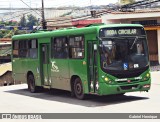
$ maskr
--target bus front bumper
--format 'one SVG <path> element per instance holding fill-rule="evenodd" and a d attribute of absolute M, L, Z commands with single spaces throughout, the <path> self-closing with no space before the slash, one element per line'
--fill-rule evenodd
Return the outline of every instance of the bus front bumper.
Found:
<path fill-rule="evenodd" d="M 119 94 L 128 92 L 143 91 L 148 91 L 150 89 L 151 85 L 151 81 L 150 79 L 148 80 L 143 82 L 133 83 L 124 84 L 118 85 L 120 84 L 115 85 L 111 85 L 107 84 L 104 82 L 105 83 L 100 83 L 99 85 L 99 89 L 98 94 L 100 95 L 104 95 Z"/>

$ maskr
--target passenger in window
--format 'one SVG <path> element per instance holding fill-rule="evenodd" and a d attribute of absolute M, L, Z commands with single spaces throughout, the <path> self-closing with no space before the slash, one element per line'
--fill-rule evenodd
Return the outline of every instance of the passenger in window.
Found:
<path fill-rule="evenodd" d="M 103 68 L 106 68 L 108 64 L 109 65 L 112 63 L 109 49 L 108 49 L 106 46 L 103 54 L 101 54 L 101 61 L 103 65 Z"/>
<path fill-rule="evenodd" d="M 142 44 L 137 44 L 137 54 L 139 55 L 143 55 L 143 51 L 144 52 Z"/>
<path fill-rule="evenodd" d="M 102 60 L 103 62 L 107 62 L 108 65 L 112 63 L 111 62 L 110 57 L 108 53 L 104 53 L 102 56 Z"/>

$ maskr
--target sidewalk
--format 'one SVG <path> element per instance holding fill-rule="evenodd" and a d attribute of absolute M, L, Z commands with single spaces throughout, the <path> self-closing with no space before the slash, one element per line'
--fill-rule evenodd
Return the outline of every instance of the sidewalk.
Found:
<path fill-rule="evenodd" d="M 151 80 L 152 84 L 156 85 L 160 85 L 160 71 L 153 71 L 155 72 L 151 72 Z"/>

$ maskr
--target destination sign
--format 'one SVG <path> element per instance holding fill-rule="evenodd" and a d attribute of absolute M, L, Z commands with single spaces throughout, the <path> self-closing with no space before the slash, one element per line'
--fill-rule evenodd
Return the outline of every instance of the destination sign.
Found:
<path fill-rule="evenodd" d="M 121 29 L 119 30 L 106 30 L 105 35 L 111 36 L 116 35 L 136 35 L 137 34 L 137 30 L 135 29 Z"/>
<path fill-rule="evenodd" d="M 142 28 L 104 28 L 100 30 L 100 37 L 117 36 L 136 36 L 145 35 L 144 29 Z"/>

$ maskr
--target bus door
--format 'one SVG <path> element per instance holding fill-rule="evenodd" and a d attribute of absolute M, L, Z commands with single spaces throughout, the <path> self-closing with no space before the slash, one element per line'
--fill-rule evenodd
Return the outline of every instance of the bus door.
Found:
<path fill-rule="evenodd" d="M 42 64 L 41 69 L 41 73 L 42 71 L 41 76 L 42 79 L 43 85 L 47 85 L 45 86 L 50 85 L 49 76 L 49 44 L 41 44 L 41 59 L 42 63 L 40 64 Z"/>
<path fill-rule="evenodd" d="M 93 41 L 88 41 L 88 70 L 89 68 L 88 73 L 89 78 L 88 76 L 89 85 L 88 83 L 89 87 L 89 91 L 92 93 L 96 93 L 98 90 L 98 85 L 97 83 L 98 79 L 98 75 L 97 60 L 97 42 Z"/>

